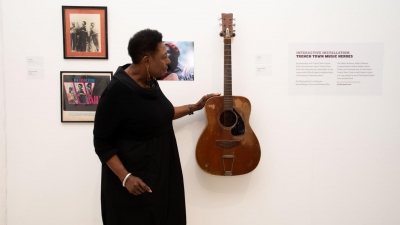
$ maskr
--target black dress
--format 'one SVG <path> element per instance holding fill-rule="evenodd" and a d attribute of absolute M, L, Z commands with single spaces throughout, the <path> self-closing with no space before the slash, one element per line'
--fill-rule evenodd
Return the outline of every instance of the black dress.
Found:
<path fill-rule="evenodd" d="M 102 163 L 101 200 L 103 223 L 107 225 L 181 225 L 186 224 L 185 202 L 183 178 L 177 146 L 172 124 L 174 109 L 172 105 L 162 92 L 157 82 L 155 88 L 142 88 L 123 71 L 128 65 L 119 67 L 100 99 L 96 113 L 94 127 L 94 142 L 95 150 Z M 140 195 L 130 194 L 118 178 L 109 168 L 106 163 L 114 154 L 118 155 L 125 168 L 135 176 L 139 177 L 152 189 L 152 193 L 146 192 Z"/>

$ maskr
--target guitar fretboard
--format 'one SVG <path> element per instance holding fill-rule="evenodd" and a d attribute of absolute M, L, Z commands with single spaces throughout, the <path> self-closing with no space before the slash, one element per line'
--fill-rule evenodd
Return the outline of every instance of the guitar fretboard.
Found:
<path fill-rule="evenodd" d="M 233 108 L 232 97 L 232 70 L 231 49 L 231 39 L 225 37 L 224 42 L 224 110 L 229 110 Z"/>

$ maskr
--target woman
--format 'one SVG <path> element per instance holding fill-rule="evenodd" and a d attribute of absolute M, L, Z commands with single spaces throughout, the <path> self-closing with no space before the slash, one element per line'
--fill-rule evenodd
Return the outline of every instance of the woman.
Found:
<path fill-rule="evenodd" d="M 209 98 L 220 94 L 211 94 L 203 96 L 196 104 L 174 107 L 164 95 L 161 90 L 156 79 L 164 75 L 170 61 L 167 55 L 166 48 L 162 41 L 162 34 L 155 30 L 146 29 L 138 32 L 129 40 L 128 51 L 133 63 L 119 67 L 100 99 L 97 109 L 94 126 L 94 142 L 95 150 L 102 163 L 102 170 L 101 199 L 103 223 L 107 225 L 123 225 L 128 224 L 153 225 L 157 224 L 174 225 L 182 225 L 186 223 L 185 201 L 183 179 L 177 146 L 171 120 L 185 116 L 203 108 Z"/>

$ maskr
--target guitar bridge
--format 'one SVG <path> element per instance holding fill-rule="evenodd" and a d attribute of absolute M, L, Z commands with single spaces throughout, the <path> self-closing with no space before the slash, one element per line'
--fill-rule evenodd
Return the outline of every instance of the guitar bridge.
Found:
<path fill-rule="evenodd" d="M 234 155 L 222 155 L 222 159 L 224 168 L 224 175 L 227 176 L 231 176 L 234 174 L 232 174 L 234 159 Z M 231 165 L 230 170 L 227 170 L 226 166 L 225 165 L 225 160 L 227 161 L 232 160 L 232 161 Z M 228 164 L 229 166 L 229 163 Z"/>

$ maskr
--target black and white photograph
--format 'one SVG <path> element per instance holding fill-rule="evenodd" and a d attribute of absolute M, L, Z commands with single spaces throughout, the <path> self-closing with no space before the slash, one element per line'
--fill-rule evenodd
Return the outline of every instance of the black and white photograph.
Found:
<path fill-rule="evenodd" d="M 87 7 L 63 6 L 63 15 L 64 49 L 64 58 L 93 58 L 104 59 L 108 58 L 107 43 L 107 18 L 106 7 Z"/>

